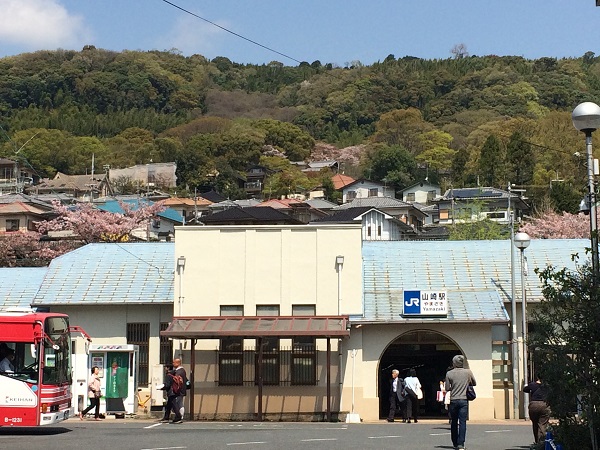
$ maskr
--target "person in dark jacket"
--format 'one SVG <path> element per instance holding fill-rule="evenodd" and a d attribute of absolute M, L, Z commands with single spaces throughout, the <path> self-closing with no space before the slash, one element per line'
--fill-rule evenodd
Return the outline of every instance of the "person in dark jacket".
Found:
<path fill-rule="evenodd" d="M 170 423 L 178 424 L 183 422 L 184 408 L 184 398 L 186 394 L 187 378 L 185 369 L 181 365 L 181 359 L 176 357 L 173 361 L 173 376 L 181 376 L 183 381 L 180 392 L 174 392 L 172 384 L 169 390 L 169 394 L 173 396 L 172 406 L 174 414 L 174 420 Z"/>
<path fill-rule="evenodd" d="M 404 402 L 405 398 L 403 394 L 404 383 L 402 378 L 399 377 L 399 371 L 395 369 L 392 372 L 392 378 L 389 385 L 389 399 L 390 407 L 387 422 L 394 422 L 394 418 L 397 410 L 400 409 L 402 412 L 402 406 Z"/>
<path fill-rule="evenodd" d="M 471 370 L 464 368 L 464 361 L 465 359 L 463 355 L 457 355 L 452 359 L 453 369 L 446 373 L 445 388 L 447 392 L 450 392 L 450 400 L 449 411 L 451 419 L 451 438 L 455 449 L 460 450 L 464 450 L 466 437 L 466 422 L 469 411 L 469 406 L 466 394 L 468 385 L 476 386 L 476 382 L 475 378 Z"/>
<path fill-rule="evenodd" d="M 545 441 L 546 431 L 550 418 L 550 409 L 547 404 L 547 386 L 542 381 L 539 375 L 536 377 L 536 381 L 530 383 L 524 387 L 523 391 L 530 394 L 528 410 L 529 410 L 529 416 L 532 423 L 534 439 L 536 443 L 541 443 Z"/>
<path fill-rule="evenodd" d="M 165 370 L 164 383 L 160 389 L 164 391 L 166 396 L 167 400 L 163 417 L 160 422 L 164 423 L 169 422 L 172 409 L 174 395 L 169 395 L 169 391 L 171 391 L 172 379 L 169 375 L 173 375 L 173 368 L 172 364 L 170 364 L 165 366 Z"/>

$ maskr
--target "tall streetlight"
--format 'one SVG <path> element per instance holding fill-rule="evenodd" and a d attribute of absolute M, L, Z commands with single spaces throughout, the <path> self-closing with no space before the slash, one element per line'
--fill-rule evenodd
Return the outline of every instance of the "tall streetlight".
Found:
<path fill-rule="evenodd" d="M 592 264 L 593 282 L 598 284 L 598 276 L 600 268 L 598 248 L 598 239 L 595 190 L 594 173 L 594 161 L 592 151 L 592 134 L 596 129 L 600 128 L 600 106 L 591 102 L 585 102 L 578 105 L 572 112 L 572 121 L 576 129 L 585 133 L 586 141 L 587 162 L 588 184 L 588 198 L 590 214 L 590 236 L 592 255 Z"/>
<path fill-rule="evenodd" d="M 528 369 L 527 333 L 526 297 L 525 290 L 525 274 L 524 251 L 530 244 L 530 238 L 528 234 L 523 232 L 517 232 L 514 238 L 515 246 L 520 250 L 521 280 L 521 291 L 522 313 L 522 337 L 523 345 L 522 349 L 523 363 L 523 385 L 525 386 L 529 384 Z M 529 417 L 527 405 L 528 403 L 528 394 L 524 393 L 524 415 L 527 420 Z"/>

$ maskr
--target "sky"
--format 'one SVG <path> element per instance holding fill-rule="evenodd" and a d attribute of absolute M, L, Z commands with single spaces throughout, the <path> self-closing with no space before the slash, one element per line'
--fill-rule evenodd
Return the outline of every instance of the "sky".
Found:
<path fill-rule="evenodd" d="M 200 54 L 209 59 L 222 55 L 237 63 L 264 64 L 274 61 L 293 66 L 302 61 L 328 63 L 342 66 L 359 62 L 366 65 L 383 60 L 392 53 L 396 58 L 411 56 L 427 59 L 451 57 L 451 49 L 457 44 L 464 44 L 470 55 L 511 55 L 534 59 L 542 57 L 579 57 L 590 50 L 600 56 L 600 7 L 595 6 L 594 0 L 248 0 L 116 0 L 0 0 L 0 58 L 27 52 L 58 49 L 81 50 L 85 44 L 109 50 L 178 50 L 184 55 Z M 172 5 L 176 5 L 199 17 L 187 13 Z"/>

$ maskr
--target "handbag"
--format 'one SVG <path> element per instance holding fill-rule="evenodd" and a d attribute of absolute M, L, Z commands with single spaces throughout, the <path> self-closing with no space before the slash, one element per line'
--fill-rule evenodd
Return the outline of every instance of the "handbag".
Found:
<path fill-rule="evenodd" d="M 416 393 L 417 399 L 423 399 L 423 393 L 421 388 L 419 387 L 417 387 Z"/>
<path fill-rule="evenodd" d="M 436 401 L 439 402 L 443 402 L 444 400 L 444 391 L 440 391 L 442 390 L 438 391 L 437 390 L 436 397 Z"/>
<path fill-rule="evenodd" d="M 476 393 L 473 386 L 468 384 L 466 392 L 466 396 L 468 401 L 472 401 L 472 400 L 476 399 Z"/>

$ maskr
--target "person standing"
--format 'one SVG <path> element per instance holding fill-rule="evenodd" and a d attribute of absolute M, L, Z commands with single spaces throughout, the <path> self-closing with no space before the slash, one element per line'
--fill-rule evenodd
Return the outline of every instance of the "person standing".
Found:
<path fill-rule="evenodd" d="M 91 375 L 90 379 L 88 383 L 88 397 L 90 401 L 90 405 L 83 411 L 78 414 L 81 421 L 83 418 L 92 408 L 95 408 L 95 420 L 97 421 L 101 420 L 99 416 L 100 403 L 101 391 L 101 384 L 99 376 L 99 369 L 97 366 L 93 366 L 91 370 Z"/>
<path fill-rule="evenodd" d="M 162 385 L 159 389 L 164 391 L 167 400 L 165 405 L 165 409 L 163 417 L 159 422 L 163 423 L 169 422 L 171 412 L 173 408 L 173 401 L 174 397 L 171 390 L 172 382 L 172 376 L 174 372 L 172 363 L 165 366 L 165 372 L 164 381 Z"/>
<path fill-rule="evenodd" d="M 460 450 L 465 450 L 466 430 L 466 422 L 469 412 L 469 405 L 466 394 L 468 385 L 476 386 L 476 380 L 471 370 L 464 368 L 464 361 L 465 359 L 463 355 L 457 355 L 452 358 L 453 369 L 447 372 L 445 382 L 445 390 L 450 393 L 450 399 L 449 412 L 451 420 L 451 437 L 454 448 Z"/>
<path fill-rule="evenodd" d="M 537 444 L 544 442 L 546 437 L 546 431 L 550 418 L 550 409 L 547 403 L 547 387 L 542 381 L 541 377 L 538 374 L 535 381 L 530 383 L 524 387 L 523 391 L 530 394 L 529 403 L 528 407 L 530 419 L 532 423 L 534 439 Z"/>
<path fill-rule="evenodd" d="M 169 391 L 173 396 L 172 405 L 174 415 L 173 424 L 178 424 L 183 422 L 184 408 L 184 398 L 186 395 L 187 378 L 185 369 L 181 365 L 181 359 L 176 357 L 173 361 L 173 375 L 171 387 Z M 180 377 L 181 379 L 175 378 Z"/>
<path fill-rule="evenodd" d="M 422 391 L 422 387 L 419 380 L 416 375 L 416 371 L 413 367 L 409 372 L 409 376 L 404 379 L 406 387 L 406 392 L 407 396 L 406 400 L 404 422 L 411 423 L 411 417 L 414 421 L 414 423 L 418 423 L 419 399 L 423 397 Z"/>
<path fill-rule="evenodd" d="M 405 398 L 403 394 L 404 382 L 402 378 L 399 378 L 399 371 L 396 369 L 392 369 L 392 379 L 390 380 L 389 399 L 390 407 L 387 422 L 394 422 L 394 419 L 396 412 L 400 407 L 401 410 L 401 404 L 404 402 Z"/>

